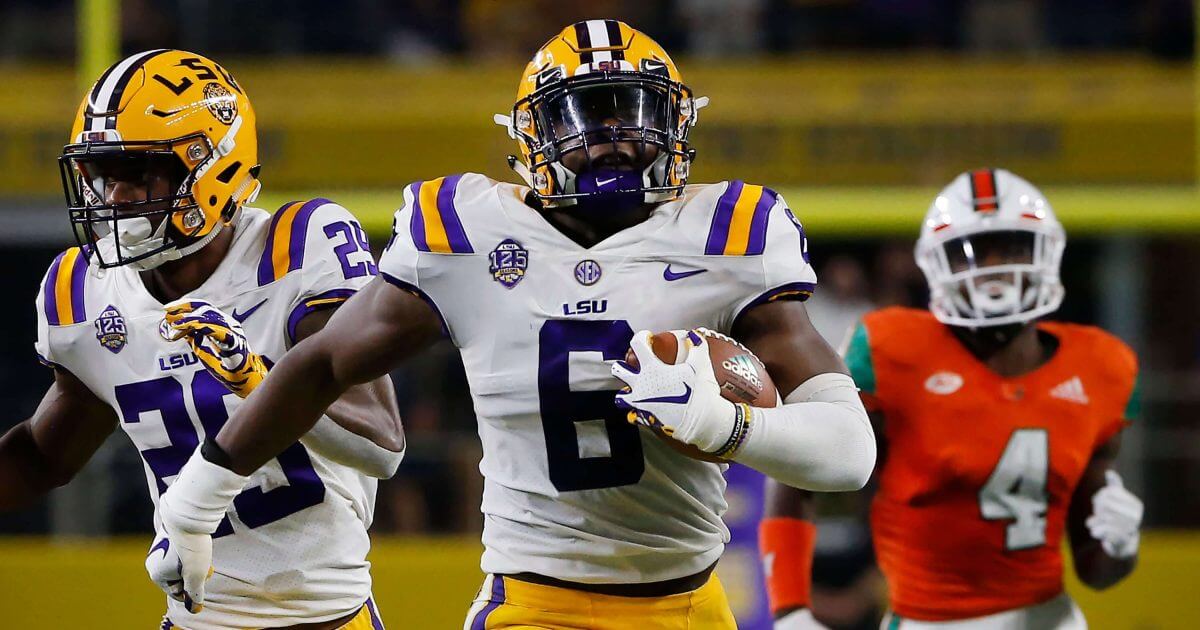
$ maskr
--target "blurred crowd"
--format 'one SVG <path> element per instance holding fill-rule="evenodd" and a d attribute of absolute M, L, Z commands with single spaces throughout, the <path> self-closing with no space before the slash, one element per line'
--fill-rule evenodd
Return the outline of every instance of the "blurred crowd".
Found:
<path fill-rule="evenodd" d="M 1192 48 L 1192 0 L 591 0 L 585 3 L 550 0 L 344 0 L 334 12 L 325 0 L 289 0 L 278 2 L 246 2 L 242 0 L 121 0 L 124 51 L 179 46 L 211 54 L 376 55 L 411 64 L 431 63 L 449 55 L 471 58 L 525 57 L 564 25 L 586 18 L 607 17 L 626 20 L 658 39 L 667 49 L 698 57 L 796 53 L 815 50 L 837 51 L 919 49 L 1031 55 L 1047 51 L 1137 50 L 1163 58 L 1187 59 Z M 0 4 L 0 59 L 70 58 L 74 53 L 73 27 L 75 0 L 7 0 Z"/>

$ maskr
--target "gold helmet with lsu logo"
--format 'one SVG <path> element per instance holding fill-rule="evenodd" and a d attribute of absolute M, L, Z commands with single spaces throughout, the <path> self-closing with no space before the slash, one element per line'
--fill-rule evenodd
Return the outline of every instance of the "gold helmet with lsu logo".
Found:
<path fill-rule="evenodd" d="M 121 60 L 103 73 L 83 99 L 74 122 L 69 143 L 58 160 L 72 224 L 79 244 L 94 255 L 100 268 L 130 264 L 143 271 L 196 251 L 212 240 L 245 202 L 252 201 L 260 189 L 255 114 L 243 89 L 225 69 L 208 58 L 189 52 L 163 49 L 138 53 Z M 117 182 L 133 182 L 146 192 L 142 199 L 113 199 Z"/>
<path fill-rule="evenodd" d="M 697 111 L 708 103 L 706 97 L 695 97 L 666 51 L 650 37 L 617 20 L 586 20 L 567 27 L 539 49 L 522 73 L 516 101 L 510 115 L 496 114 L 495 119 L 518 143 L 521 157 L 509 156 L 509 163 L 546 206 L 571 206 L 591 197 L 621 196 L 645 203 L 663 202 L 681 194 L 696 152 L 688 146 L 688 133 L 697 121 Z M 595 143 L 633 142 L 642 149 L 653 147 L 658 151 L 651 162 L 639 171 L 594 169 L 576 173 L 564 165 L 563 157 L 575 151 L 587 151 Z"/>

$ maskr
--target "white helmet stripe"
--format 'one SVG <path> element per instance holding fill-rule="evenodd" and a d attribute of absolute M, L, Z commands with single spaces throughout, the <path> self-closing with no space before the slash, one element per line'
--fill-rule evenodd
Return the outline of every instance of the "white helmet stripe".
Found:
<path fill-rule="evenodd" d="M 611 46 L 608 29 L 604 20 L 587 20 L 587 27 L 591 48 L 605 48 Z"/>
<path fill-rule="evenodd" d="M 150 58 L 168 50 L 166 49 L 157 49 L 133 55 L 124 59 L 106 72 L 90 95 L 89 107 L 92 117 L 89 123 L 89 131 L 101 131 L 106 128 L 115 128 L 115 115 L 113 115 L 120 105 L 120 99 L 133 73 L 138 69 Z"/>

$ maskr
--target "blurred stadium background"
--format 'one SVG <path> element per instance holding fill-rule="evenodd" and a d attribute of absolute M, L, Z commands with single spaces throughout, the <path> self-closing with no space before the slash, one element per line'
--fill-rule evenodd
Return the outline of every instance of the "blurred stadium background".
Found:
<path fill-rule="evenodd" d="M 4 0 L 0 5 L 0 255 L 9 302 L 0 312 L 2 431 L 31 414 L 51 378 L 35 361 L 33 295 L 51 257 L 70 242 L 56 162 L 83 90 L 109 64 L 134 50 L 177 46 L 212 56 L 232 71 L 249 93 L 259 114 L 264 209 L 318 194 L 340 201 L 360 217 L 378 248 L 385 242 L 401 186 L 413 180 L 469 170 L 509 179 L 503 157 L 514 148 L 490 117 L 511 107 L 519 72 L 531 51 L 564 25 L 583 18 L 620 17 L 652 35 L 673 51 L 690 86 L 713 99 L 696 130 L 694 182 L 739 177 L 781 189 L 806 225 L 822 287 L 810 303 L 817 325 L 835 344 L 856 315 L 874 306 L 924 303 L 924 284 L 910 254 L 920 218 L 935 192 L 961 170 L 986 165 L 1010 168 L 1044 188 L 1068 229 L 1063 319 L 1102 325 L 1131 343 L 1143 360 L 1146 419 L 1127 430 L 1120 469 L 1148 507 L 1142 564 L 1129 581 L 1100 595 L 1069 582 L 1095 628 L 1191 628 L 1200 624 L 1200 292 L 1200 177 L 1195 8 L 1190 0 L 466 0 L 244 2 L 240 0 Z M 395 373 L 410 445 L 399 475 L 381 486 L 374 532 L 376 597 L 393 628 L 457 628 L 479 581 L 479 449 L 463 374 L 454 349 L 446 343 Z M 118 431 L 76 481 L 26 513 L 0 514 L 0 627 L 150 628 L 162 611 L 161 597 L 141 569 L 152 514 L 137 453 Z M 854 585 L 853 595 L 826 599 L 818 586 L 816 606 L 848 627 L 868 627 L 882 593 L 859 520 L 865 497 L 840 495 L 826 500 L 817 585 Z M 736 474 L 729 517 L 738 543 L 721 566 L 745 627 L 763 627 L 752 544 L 759 481 Z"/>

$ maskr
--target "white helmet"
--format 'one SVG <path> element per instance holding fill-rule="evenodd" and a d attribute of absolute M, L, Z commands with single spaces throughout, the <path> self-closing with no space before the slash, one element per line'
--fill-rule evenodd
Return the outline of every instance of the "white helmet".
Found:
<path fill-rule="evenodd" d="M 1057 310 L 1063 300 L 1064 290 L 1060 277 L 1060 264 L 1066 240 L 1064 230 L 1042 193 L 1030 183 L 1006 170 L 982 169 L 961 174 L 939 193 L 927 213 L 915 249 L 916 261 L 926 277 L 930 290 L 930 310 L 943 324 L 975 328 L 1025 323 Z"/>

